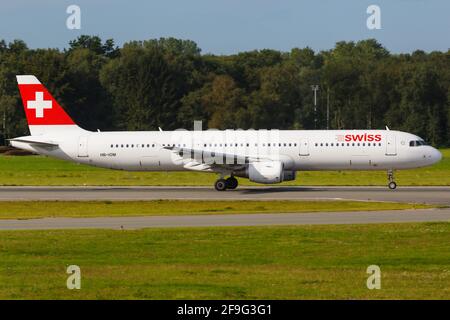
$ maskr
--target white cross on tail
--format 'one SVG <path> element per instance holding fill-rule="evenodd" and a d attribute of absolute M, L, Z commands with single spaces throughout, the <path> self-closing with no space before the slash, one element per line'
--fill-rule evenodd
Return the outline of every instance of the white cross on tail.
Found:
<path fill-rule="evenodd" d="M 36 113 L 35 114 L 36 118 L 43 118 L 44 116 L 44 110 L 47 109 L 51 109 L 52 107 L 52 101 L 50 100 L 44 100 L 43 96 L 43 92 L 36 92 L 35 95 L 35 100 L 33 101 L 31 100 L 27 102 L 27 108 L 30 109 L 35 109 Z"/>

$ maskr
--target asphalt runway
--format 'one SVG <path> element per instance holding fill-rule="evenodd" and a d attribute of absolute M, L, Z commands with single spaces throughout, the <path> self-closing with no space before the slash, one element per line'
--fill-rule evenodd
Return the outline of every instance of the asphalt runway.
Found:
<path fill-rule="evenodd" d="M 405 210 L 377 211 L 368 212 L 364 211 L 353 212 L 304 213 L 280 214 L 249 214 L 170 216 L 126 217 L 71 218 L 52 218 L 21 220 L 0 220 L 0 230 L 80 229 L 121 229 L 125 230 L 147 228 L 190 227 L 215 227 L 238 226 L 297 225 L 353 224 L 388 223 L 413 222 L 450 221 L 450 209 L 421 209 L 419 210 Z"/>
<path fill-rule="evenodd" d="M 286 187 L 282 186 L 258 187 L 238 187 L 238 189 L 221 192 L 215 191 L 212 185 L 211 187 L 0 187 L 0 201 L 10 200 L 14 201 L 23 200 L 145 200 L 168 199 L 191 200 L 337 200 L 388 201 L 450 205 L 450 187 L 400 187 L 395 190 L 390 190 L 386 187 Z"/>

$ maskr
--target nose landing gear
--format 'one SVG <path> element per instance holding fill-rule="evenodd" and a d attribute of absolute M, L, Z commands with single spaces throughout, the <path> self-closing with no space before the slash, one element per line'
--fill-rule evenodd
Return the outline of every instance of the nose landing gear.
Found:
<path fill-rule="evenodd" d="M 226 191 L 224 190 L 229 189 L 231 190 L 236 189 L 238 185 L 238 180 L 234 177 L 232 176 L 226 179 L 225 179 L 222 177 L 215 182 L 215 189 L 218 191 Z"/>
<path fill-rule="evenodd" d="M 396 189 L 397 185 L 395 181 L 394 180 L 394 174 L 392 169 L 390 169 L 387 171 L 389 183 L 388 184 L 389 189 L 393 190 Z"/>

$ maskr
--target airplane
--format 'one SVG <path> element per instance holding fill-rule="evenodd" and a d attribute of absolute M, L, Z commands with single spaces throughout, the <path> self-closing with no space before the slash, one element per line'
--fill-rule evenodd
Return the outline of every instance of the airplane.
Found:
<path fill-rule="evenodd" d="M 213 187 L 219 191 L 236 189 L 238 185 L 237 177 L 246 178 L 253 182 L 264 184 L 273 184 L 295 180 L 297 171 L 330 170 L 386 170 L 389 189 L 395 189 L 397 185 L 394 179 L 394 170 L 408 169 L 429 166 L 441 160 L 441 153 L 414 134 L 386 129 L 382 130 L 215 130 L 135 131 L 96 132 L 84 130 L 78 126 L 34 75 L 17 75 L 17 81 L 31 135 L 9 139 L 12 146 L 39 154 L 93 166 L 118 170 L 139 171 L 191 171 L 215 173 L 220 175 Z"/>

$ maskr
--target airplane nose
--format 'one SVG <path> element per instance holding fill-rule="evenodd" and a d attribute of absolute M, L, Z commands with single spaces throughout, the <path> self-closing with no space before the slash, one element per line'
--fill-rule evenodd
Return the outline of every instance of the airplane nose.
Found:
<path fill-rule="evenodd" d="M 433 149 L 432 156 L 431 156 L 433 163 L 437 163 L 438 162 L 442 159 L 442 155 L 440 151 L 434 148 Z"/>

